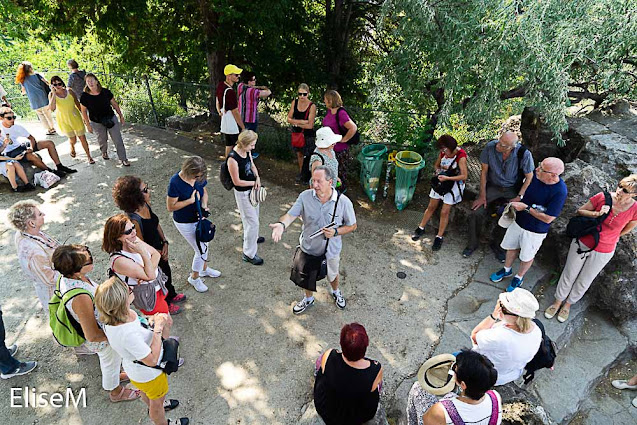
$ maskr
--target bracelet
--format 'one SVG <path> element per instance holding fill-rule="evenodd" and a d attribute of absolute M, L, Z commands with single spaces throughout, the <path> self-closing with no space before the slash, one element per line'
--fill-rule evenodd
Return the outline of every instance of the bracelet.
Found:
<path fill-rule="evenodd" d="M 282 225 L 284 229 L 284 232 L 286 230 L 286 226 L 282 221 L 278 221 L 278 223 L 282 224 Z"/>
<path fill-rule="evenodd" d="M 170 245 L 169 244 L 168 240 L 162 240 L 162 244 L 166 245 Z"/>
<path fill-rule="evenodd" d="M 489 315 L 492 320 L 497 321 L 497 320 L 493 315 L 492 313 Z"/>

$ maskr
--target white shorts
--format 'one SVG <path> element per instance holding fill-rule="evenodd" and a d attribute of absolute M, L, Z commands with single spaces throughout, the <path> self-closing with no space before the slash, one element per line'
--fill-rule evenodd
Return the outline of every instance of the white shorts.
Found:
<path fill-rule="evenodd" d="M 520 249 L 519 260 L 525 262 L 533 260 L 547 235 L 546 233 L 537 233 L 526 230 L 522 228 L 515 222 L 513 222 L 506 232 L 501 244 L 501 248 L 505 250 L 515 250 Z"/>
<path fill-rule="evenodd" d="M 464 190 L 465 185 L 464 181 L 460 183 L 460 189 L 458 184 L 454 184 L 452 188 L 452 192 L 448 193 L 443 196 L 439 194 L 432 189 L 430 191 L 429 197 L 433 199 L 437 199 L 442 200 L 444 204 L 451 205 L 459 204 L 462 200 L 462 196 L 460 190 Z"/>
<path fill-rule="evenodd" d="M 340 256 L 338 256 L 334 258 L 328 258 L 326 262 L 327 262 L 327 278 L 329 282 L 333 282 L 338 276 L 339 274 L 340 260 Z"/>

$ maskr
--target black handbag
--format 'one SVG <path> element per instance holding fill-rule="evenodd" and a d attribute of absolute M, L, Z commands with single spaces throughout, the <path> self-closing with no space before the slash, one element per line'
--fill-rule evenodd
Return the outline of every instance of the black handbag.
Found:
<path fill-rule="evenodd" d="M 327 275 L 327 268 L 326 255 L 329 244 L 329 239 L 327 239 L 325 250 L 322 255 L 318 256 L 310 255 L 301 250 L 301 246 L 297 246 L 293 258 L 293 264 L 291 270 L 290 280 L 300 287 L 315 292 L 316 290 L 316 282 L 324 279 Z M 335 204 L 334 211 L 332 216 L 335 217 L 337 207 L 341 194 L 339 193 Z"/>
<path fill-rule="evenodd" d="M 101 118 L 100 123 L 101 124 L 107 128 L 109 129 L 115 126 L 115 119 L 114 114 L 113 116 Z"/>
<path fill-rule="evenodd" d="M 579 246 L 576 253 L 580 254 L 587 253 L 593 251 L 598 246 L 600 235 L 602 222 L 608 217 L 610 212 L 594 218 L 576 215 L 569 220 L 566 229 L 566 235 L 571 238 L 577 239 L 579 245 L 579 238 L 590 235 L 594 238 L 594 243 L 593 247 L 587 250 L 584 250 Z M 605 205 L 612 207 L 613 202 L 610 193 L 604 191 L 605 201 Z"/>
<path fill-rule="evenodd" d="M 202 256 L 206 253 L 202 252 L 200 244 L 212 241 L 214 238 L 216 230 L 216 227 L 213 223 L 206 219 L 202 210 L 198 191 L 195 194 L 195 202 L 198 212 L 198 222 L 195 231 L 196 242 Z M 194 190 L 196 191 L 196 187 Z"/>
<path fill-rule="evenodd" d="M 133 362 L 150 368 L 161 370 L 168 375 L 169 375 L 178 370 L 179 358 L 179 342 L 173 338 L 165 339 L 162 338 L 162 344 L 163 352 L 162 357 L 157 366 L 149 366 L 140 361 L 136 360 Z"/>

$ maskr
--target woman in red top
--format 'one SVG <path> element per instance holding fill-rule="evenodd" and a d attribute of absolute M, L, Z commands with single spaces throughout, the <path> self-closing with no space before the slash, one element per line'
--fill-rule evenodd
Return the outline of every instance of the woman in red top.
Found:
<path fill-rule="evenodd" d="M 568 318 L 570 310 L 570 306 L 580 300 L 586 292 L 595 278 L 613 256 L 619 238 L 628 233 L 637 225 L 637 203 L 634 198 L 637 194 L 637 174 L 633 174 L 619 181 L 617 190 L 611 194 L 612 200 L 612 209 L 605 204 L 605 195 L 601 192 L 595 195 L 577 211 L 578 215 L 589 217 L 598 217 L 610 211 L 606 219 L 602 222 L 599 243 L 595 249 L 589 252 L 578 254 L 578 247 L 585 251 L 594 246 L 594 238 L 590 235 L 572 241 L 565 266 L 557 286 L 554 303 L 545 310 L 545 317 L 551 319 L 559 311 L 557 320 L 564 323 Z"/>
<path fill-rule="evenodd" d="M 448 224 L 450 211 L 452 206 L 462 201 L 463 192 L 468 173 L 467 164 L 467 155 L 465 151 L 457 146 L 457 142 L 451 135 L 443 135 L 437 140 L 437 145 L 440 150 L 440 154 L 434 165 L 436 171 L 435 175 L 440 182 L 450 181 L 454 182 L 449 192 L 441 194 L 432 188 L 429 195 L 430 201 L 419 225 L 412 235 L 412 240 L 416 241 L 420 239 L 425 232 L 424 228 L 436 210 L 441 200 L 444 202 L 440 214 L 440 219 L 438 231 L 432 247 L 433 252 L 440 249 L 443 241 L 443 235 Z"/>

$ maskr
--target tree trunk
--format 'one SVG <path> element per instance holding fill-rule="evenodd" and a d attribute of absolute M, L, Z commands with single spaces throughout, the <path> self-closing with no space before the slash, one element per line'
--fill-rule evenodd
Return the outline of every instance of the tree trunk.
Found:
<path fill-rule="evenodd" d="M 218 37 L 219 13 L 211 10 L 207 0 L 198 0 L 199 9 L 202 18 L 204 35 L 204 42 L 206 53 L 206 60 L 208 72 L 208 109 L 210 115 L 218 115 L 216 108 L 215 98 L 216 92 L 216 84 L 224 79 L 223 71 L 226 55 L 225 49 L 220 49 L 215 43 Z"/>
<path fill-rule="evenodd" d="M 327 68 L 329 77 L 328 88 L 338 89 L 339 85 L 342 67 L 343 63 L 346 59 L 348 51 L 351 25 L 352 11 L 354 6 L 351 1 L 346 5 L 346 0 L 335 0 L 332 8 L 332 0 L 326 0 L 326 18 L 325 31 Z"/>

